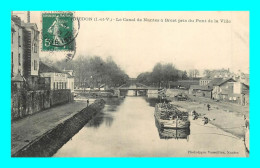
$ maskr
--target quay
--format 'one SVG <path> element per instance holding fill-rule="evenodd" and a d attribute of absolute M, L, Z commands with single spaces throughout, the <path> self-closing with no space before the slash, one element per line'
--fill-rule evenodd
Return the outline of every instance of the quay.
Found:
<path fill-rule="evenodd" d="M 104 103 L 102 99 L 100 100 L 91 100 L 88 108 L 86 101 L 77 101 L 64 105 L 55 107 L 27 117 L 16 121 L 13 121 L 11 125 L 12 129 L 11 149 L 11 153 L 12 157 L 49 157 L 51 156 L 78 131 L 98 112 L 104 107 Z"/>

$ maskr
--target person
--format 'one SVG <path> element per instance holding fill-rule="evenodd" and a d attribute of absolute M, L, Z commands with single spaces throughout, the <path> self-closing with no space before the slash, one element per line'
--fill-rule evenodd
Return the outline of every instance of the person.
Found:
<path fill-rule="evenodd" d="M 87 99 L 87 108 L 89 105 L 89 99 Z"/>
<path fill-rule="evenodd" d="M 211 105 L 207 104 L 208 112 L 210 110 L 210 106 Z"/>
<path fill-rule="evenodd" d="M 193 116 L 193 120 L 194 120 L 198 119 L 199 115 L 194 109 L 192 113 L 194 114 L 192 114 Z"/>
<path fill-rule="evenodd" d="M 209 120 L 207 117 L 204 117 L 204 125 L 208 124 Z"/>

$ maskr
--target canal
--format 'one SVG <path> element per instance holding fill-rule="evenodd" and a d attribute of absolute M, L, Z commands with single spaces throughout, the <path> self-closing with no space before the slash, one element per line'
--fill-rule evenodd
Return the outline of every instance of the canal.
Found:
<path fill-rule="evenodd" d="M 57 152 L 53 157 L 245 157 L 246 155 L 243 140 L 236 137 L 210 124 L 204 125 L 201 119 L 195 120 L 191 120 L 190 130 L 178 130 L 166 129 L 162 130 L 157 128 L 154 116 L 154 103 L 145 97 L 130 97 L 130 96 L 123 99 L 106 99 L 107 104 L 101 113 L 100 113 L 87 124 L 69 141 L 61 148 Z"/>

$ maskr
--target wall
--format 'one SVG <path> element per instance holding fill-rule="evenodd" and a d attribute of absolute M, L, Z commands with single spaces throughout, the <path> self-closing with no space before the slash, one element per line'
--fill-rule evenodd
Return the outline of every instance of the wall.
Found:
<path fill-rule="evenodd" d="M 36 24 L 28 23 L 24 23 L 24 35 L 27 36 L 26 45 L 30 47 L 27 48 L 27 53 L 26 57 L 28 58 L 28 64 L 30 64 L 30 66 L 27 66 L 29 73 L 28 71 L 28 75 L 30 75 L 37 76 L 39 71 L 39 31 L 38 33 Z"/>
<path fill-rule="evenodd" d="M 73 94 L 74 91 L 74 78 L 72 77 L 68 77 L 67 80 L 67 89 L 70 89 Z"/>
<path fill-rule="evenodd" d="M 70 83 L 73 79 L 73 84 L 74 82 L 74 78 L 68 78 L 67 78 L 67 74 L 63 73 L 49 72 L 43 72 L 39 74 L 41 75 L 39 76 L 44 77 L 50 77 L 51 81 L 50 86 L 51 90 L 53 90 L 57 89 L 58 86 L 58 89 L 63 89 L 60 87 L 62 87 L 61 83 L 63 84 L 63 88 L 65 88 L 65 84 L 66 82 L 66 86 L 69 90 L 71 88 L 68 88 L 68 84 L 69 80 L 68 79 L 70 79 Z M 72 91 L 73 93 L 74 91 L 74 87 Z M 54 86 L 55 83 L 55 88 Z"/>
<path fill-rule="evenodd" d="M 51 106 L 53 106 L 61 104 L 68 102 L 73 101 L 73 98 L 69 89 L 65 89 L 61 90 L 55 90 L 51 91 Z"/>
<path fill-rule="evenodd" d="M 50 107 L 50 91 L 18 91 L 11 94 L 11 114 L 12 120 L 14 119 L 21 118 L 28 115 L 35 113 L 39 111 Z"/>
<path fill-rule="evenodd" d="M 73 97 L 71 94 L 70 90 L 57 90 L 53 91 L 47 90 L 27 91 L 23 90 L 18 90 L 20 91 L 12 91 L 11 98 L 11 118 L 12 120 L 24 117 L 38 112 L 56 105 L 66 103 L 72 101 L 73 101 Z"/>
<path fill-rule="evenodd" d="M 83 109 L 79 112 L 72 116 L 68 119 L 60 123 L 55 127 L 37 138 L 31 142 L 23 148 L 14 154 L 13 153 L 12 157 L 50 157 L 52 156 L 68 141 L 89 121 L 98 113 L 103 109 L 105 105 L 105 101 L 101 99 L 97 99 L 94 103 L 87 107 Z"/>
<path fill-rule="evenodd" d="M 212 80 L 206 79 L 201 79 L 200 82 L 200 86 L 204 86 L 208 85 L 211 81 Z"/>

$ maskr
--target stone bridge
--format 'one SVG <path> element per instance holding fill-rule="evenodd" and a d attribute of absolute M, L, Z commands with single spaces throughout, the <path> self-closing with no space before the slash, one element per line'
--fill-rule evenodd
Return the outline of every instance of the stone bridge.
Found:
<path fill-rule="evenodd" d="M 158 93 L 158 91 L 162 90 L 162 88 L 152 87 L 150 87 L 140 83 L 131 83 L 129 84 L 125 84 L 115 89 L 115 93 L 119 96 L 125 96 L 128 91 L 130 90 L 134 91 L 135 95 L 134 93 L 135 96 L 142 95 L 143 95 L 143 96 L 148 94 L 152 92 L 157 93 Z"/>

